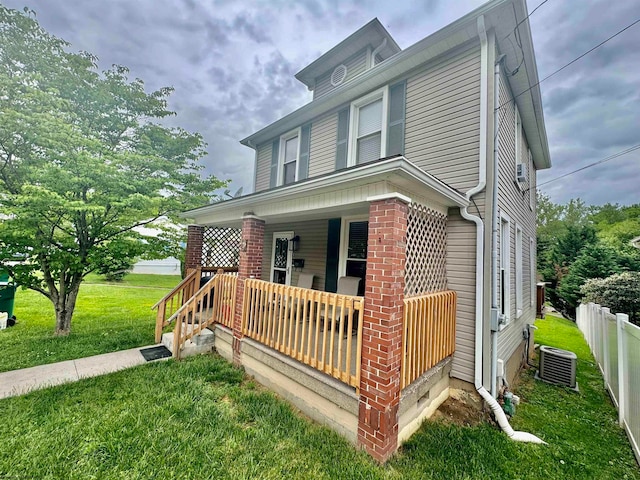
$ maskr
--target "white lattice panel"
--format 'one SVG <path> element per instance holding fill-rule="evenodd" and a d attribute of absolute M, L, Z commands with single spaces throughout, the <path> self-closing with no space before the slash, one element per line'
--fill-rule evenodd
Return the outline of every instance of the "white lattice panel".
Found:
<path fill-rule="evenodd" d="M 409 297 L 439 291 L 446 290 L 447 286 L 446 263 L 446 215 L 435 211 L 419 204 L 412 203 L 409 207 L 408 216 L 405 279 L 405 296 Z"/>

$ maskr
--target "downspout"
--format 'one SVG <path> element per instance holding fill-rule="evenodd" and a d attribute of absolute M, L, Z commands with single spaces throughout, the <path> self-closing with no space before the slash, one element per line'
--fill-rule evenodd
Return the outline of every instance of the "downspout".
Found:
<path fill-rule="evenodd" d="M 375 67 L 376 62 L 375 59 L 377 54 L 385 47 L 387 43 L 387 39 L 385 38 L 380 45 L 376 48 L 375 48 L 371 54 L 371 68 Z"/>
<path fill-rule="evenodd" d="M 483 315 L 484 241 L 484 224 L 481 218 L 468 212 L 468 206 L 461 209 L 462 217 L 476 224 L 476 273 L 475 280 L 476 284 L 475 321 L 475 354 L 474 385 L 480 395 L 489 405 L 492 410 L 499 425 L 509 438 L 517 441 L 537 443 L 544 443 L 541 439 L 527 432 L 514 431 L 508 421 L 504 412 L 496 400 L 484 387 L 482 383 L 482 337 Z M 477 22 L 478 32 L 481 44 L 481 53 L 480 138 L 479 183 L 465 194 L 468 201 L 472 196 L 484 190 L 486 186 L 487 158 L 486 151 L 487 131 L 488 95 L 487 89 L 488 73 L 488 48 L 484 16 L 479 16 Z"/>

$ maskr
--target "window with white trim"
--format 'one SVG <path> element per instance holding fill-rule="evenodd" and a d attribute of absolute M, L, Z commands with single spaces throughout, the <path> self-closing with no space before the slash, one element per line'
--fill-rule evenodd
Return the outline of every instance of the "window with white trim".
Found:
<path fill-rule="evenodd" d="M 298 177 L 298 170 L 300 151 L 300 127 L 282 136 L 280 142 L 280 163 L 279 161 L 280 173 L 279 177 L 281 186 L 297 181 Z"/>
<path fill-rule="evenodd" d="M 368 249 L 368 216 L 359 216 L 357 217 L 343 217 L 342 221 L 341 236 L 341 247 L 339 257 L 340 261 L 339 268 L 339 276 L 349 276 L 362 278 L 358 290 L 358 295 L 364 295 L 364 291 L 366 278 L 366 265 Z"/>
<path fill-rule="evenodd" d="M 523 235 L 522 228 L 516 223 L 515 234 L 515 276 L 516 316 L 517 319 L 522 315 L 523 311 L 523 265 L 522 242 L 522 237 Z"/>
<path fill-rule="evenodd" d="M 536 265 L 535 244 L 534 239 L 530 236 L 529 256 L 530 270 L 530 306 L 534 306 L 536 301 L 536 287 L 537 289 L 536 280 Z"/>
<path fill-rule="evenodd" d="M 501 214 L 500 225 L 500 254 L 499 258 L 500 262 L 499 268 L 500 302 L 500 306 L 501 322 L 503 327 L 509 324 L 510 318 L 510 306 L 511 308 L 510 289 L 510 220 L 503 214 Z"/>
<path fill-rule="evenodd" d="M 536 198 L 536 189 L 534 177 L 534 167 L 532 155 L 530 149 L 529 152 L 529 193 L 529 202 L 530 210 L 533 211 Z"/>
<path fill-rule="evenodd" d="M 383 158 L 386 150 L 388 95 L 388 88 L 385 87 L 355 101 L 351 105 L 348 153 L 347 157 L 349 166 L 364 164 Z"/>
<path fill-rule="evenodd" d="M 519 165 L 523 163 L 521 158 L 522 152 L 521 153 L 522 131 L 522 127 L 521 120 L 519 112 L 517 105 L 514 104 L 515 115 L 515 130 L 514 135 L 515 149 L 514 178 L 516 183 L 521 190 L 524 188 L 523 183 L 518 181 L 518 171 Z"/>

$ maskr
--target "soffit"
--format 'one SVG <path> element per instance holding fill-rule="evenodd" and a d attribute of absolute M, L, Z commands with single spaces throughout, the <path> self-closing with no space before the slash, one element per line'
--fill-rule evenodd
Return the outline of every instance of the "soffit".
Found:
<path fill-rule="evenodd" d="M 462 194 L 425 172 L 403 157 L 399 156 L 381 160 L 319 177 L 225 201 L 185 212 L 181 216 L 193 219 L 197 224 L 216 226 L 239 226 L 243 215 L 250 213 L 263 219 L 268 223 L 283 223 L 296 220 L 311 220 L 319 218 L 330 218 L 368 212 L 368 197 L 393 193 L 400 193 L 441 212 L 446 213 L 449 207 L 465 207 L 469 204 Z"/>

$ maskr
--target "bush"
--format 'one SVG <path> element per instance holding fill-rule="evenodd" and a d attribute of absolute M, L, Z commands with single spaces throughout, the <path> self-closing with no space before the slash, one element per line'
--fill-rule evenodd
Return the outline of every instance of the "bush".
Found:
<path fill-rule="evenodd" d="M 575 318 L 575 310 L 581 299 L 581 287 L 588 279 L 595 278 L 604 278 L 620 271 L 616 263 L 615 252 L 609 247 L 600 243 L 585 246 L 569 268 L 567 273 L 560 281 L 557 288 L 557 293 L 563 301 L 560 308 L 556 305 L 565 315 Z"/>
<path fill-rule="evenodd" d="M 596 303 L 610 308 L 612 312 L 628 314 L 631 322 L 640 325 L 640 272 L 623 272 L 625 273 L 616 274 L 603 279 L 593 279 L 587 280 L 580 290 L 583 297 L 583 301 Z"/>

